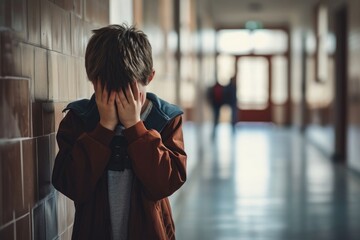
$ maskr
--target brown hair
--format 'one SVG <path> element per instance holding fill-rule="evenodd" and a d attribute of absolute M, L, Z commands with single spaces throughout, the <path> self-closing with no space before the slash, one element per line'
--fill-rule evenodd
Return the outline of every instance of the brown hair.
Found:
<path fill-rule="evenodd" d="M 88 78 L 92 82 L 100 80 L 103 86 L 107 86 L 108 90 L 115 90 L 117 91 L 124 88 L 127 84 L 137 80 L 141 82 L 144 86 L 148 84 L 148 78 L 151 74 L 153 70 L 152 49 L 147 37 L 145 33 L 137 29 L 133 26 L 124 25 L 111 25 L 99 29 L 93 30 L 93 34 L 87 46 L 85 56 L 85 66 Z"/>

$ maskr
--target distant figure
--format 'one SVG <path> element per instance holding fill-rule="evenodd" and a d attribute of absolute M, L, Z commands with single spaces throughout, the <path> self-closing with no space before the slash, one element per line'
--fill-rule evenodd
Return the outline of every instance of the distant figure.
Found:
<path fill-rule="evenodd" d="M 215 135 L 215 131 L 217 126 L 219 122 L 220 112 L 221 107 L 224 103 L 224 97 L 225 99 L 224 92 L 224 86 L 222 85 L 217 81 L 216 80 L 215 84 L 208 88 L 208 99 L 212 107 L 213 113 L 213 138 Z"/>
<path fill-rule="evenodd" d="M 236 75 L 232 76 L 234 77 L 231 77 L 229 84 L 224 87 L 224 94 L 225 98 L 224 99 L 224 103 L 229 105 L 231 109 L 231 124 L 234 131 L 235 129 L 235 124 L 237 123 L 238 119 L 237 96 L 237 90 Z"/>

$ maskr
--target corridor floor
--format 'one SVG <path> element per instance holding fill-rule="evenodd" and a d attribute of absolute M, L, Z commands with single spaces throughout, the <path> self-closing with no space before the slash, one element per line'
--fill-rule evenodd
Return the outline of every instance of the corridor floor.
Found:
<path fill-rule="evenodd" d="M 262 124 L 239 125 L 233 135 L 228 125 L 220 125 L 218 129 L 216 139 L 212 140 L 208 139 L 199 163 L 194 169 L 190 177 L 181 190 L 181 196 L 173 208 L 176 227 L 176 235 L 178 240 L 233 240 L 237 239 L 252 240 L 331 240 L 360 239 L 360 175 L 345 169 L 341 164 L 334 164 L 305 139 L 297 130 Z"/>

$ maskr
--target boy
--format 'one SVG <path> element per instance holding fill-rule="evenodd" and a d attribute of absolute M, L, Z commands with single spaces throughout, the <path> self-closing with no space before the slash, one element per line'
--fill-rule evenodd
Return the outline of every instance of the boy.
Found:
<path fill-rule="evenodd" d="M 57 136 L 59 151 L 55 160 L 52 182 L 55 188 L 74 201 L 76 211 L 72 235 L 72 239 L 132 239 L 175 239 L 174 224 L 171 213 L 168 197 L 183 185 L 186 180 L 186 154 L 184 150 L 182 127 L 182 112 L 177 106 L 167 103 L 151 93 L 146 93 L 146 87 L 152 80 L 155 73 L 152 65 L 151 46 L 145 33 L 125 25 L 111 25 L 94 31 L 86 49 L 85 64 L 87 75 L 94 87 L 95 93 L 90 100 L 80 100 L 69 104 L 66 109 L 68 113 L 60 124 Z"/>

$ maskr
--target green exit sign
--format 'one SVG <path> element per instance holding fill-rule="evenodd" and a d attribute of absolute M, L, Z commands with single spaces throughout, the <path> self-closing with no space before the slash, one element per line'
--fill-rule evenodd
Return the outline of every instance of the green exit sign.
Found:
<path fill-rule="evenodd" d="M 245 28 L 249 30 L 251 30 L 262 29 L 263 27 L 263 26 L 262 22 L 258 21 L 247 21 L 245 24 Z"/>

